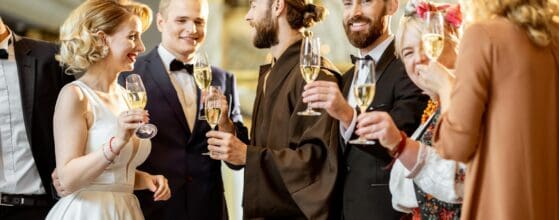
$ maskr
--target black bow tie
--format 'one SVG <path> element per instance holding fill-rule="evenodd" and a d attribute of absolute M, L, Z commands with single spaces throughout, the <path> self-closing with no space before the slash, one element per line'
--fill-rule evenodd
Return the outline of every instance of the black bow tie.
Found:
<path fill-rule="evenodd" d="M 6 50 L 4 49 L 0 49 L 0 59 L 8 59 L 9 56 Z"/>
<path fill-rule="evenodd" d="M 185 64 L 182 62 L 175 59 L 170 63 L 170 71 L 181 71 L 179 70 L 185 69 L 188 74 L 192 74 L 193 70 L 193 65 L 191 64 Z"/>
<path fill-rule="evenodd" d="M 354 63 L 358 60 L 369 60 L 374 61 L 374 59 L 369 55 L 364 56 L 366 57 L 359 57 L 352 55 L 350 55 L 351 60 L 352 64 L 356 64 Z"/>

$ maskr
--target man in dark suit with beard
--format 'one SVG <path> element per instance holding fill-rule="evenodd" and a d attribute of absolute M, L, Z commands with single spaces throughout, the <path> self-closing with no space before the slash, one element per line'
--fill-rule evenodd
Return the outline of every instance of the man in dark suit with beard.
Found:
<path fill-rule="evenodd" d="M 396 212 L 391 205 L 391 195 L 389 189 L 390 170 L 384 169 L 391 162 L 392 158 L 389 153 L 382 146 L 368 145 L 357 145 L 347 144 L 350 139 L 356 138 L 355 130 L 364 128 L 360 125 L 356 128 L 358 113 L 354 107 L 356 103 L 350 91 L 353 89 L 352 80 L 355 73 L 353 67 L 344 76 L 344 86 L 341 92 L 336 85 L 329 82 L 317 81 L 307 85 L 303 94 L 304 101 L 311 104 L 312 108 L 323 108 L 333 117 L 339 120 L 340 126 L 343 157 L 345 162 L 343 172 L 339 179 L 342 205 L 342 218 L 347 220 L 362 219 L 400 219 L 402 213 Z M 390 17 L 398 10 L 398 0 L 343 0 L 344 10 L 344 29 L 351 44 L 359 49 L 359 59 L 373 59 L 376 64 L 376 73 L 377 77 L 375 97 L 368 110 L 385 111 L 389 113 L 399 129 L 405 131 L 409 136 L 416 129 L 420 122 L 421 114 L 426 105 L 428 97 L 421 94 L 420 89 L 416 87 L 408 77 L 401 61 L 394 56 L 394 37 L 389 30 Z M 368 113 L 361 113 L 363 117 L 368 117 Z"/>
<path fill-rule="evenodd" d="M 21 37 L 12 32 L 3 22 L 0 17 L 0 104 L 0 167 L 0 219 L 4 220 L 17 219 L 44 219 L 54 203 L 53 197 L 55 193 L 52 187 L 51 173 L 55 167 L 53 128 L 52 120 L 57 97 L 60 90 L 66 83 L 72 81 L 75 77 L 64 74 L 59 64 L 55 59 L 55 55 L 58 50 L 56 45 L 49 43 Z"/>
<path fill-rule="evenodd" d="M 162 43 L 144 56 L 138 58 L 133 72 L 141 76 L 145 85 L 148 99 L 146 107 L 150 115 L 150 122 L 157 126 L 159 131 L 152 140 L 152 149 L 148 159 L 138 168 L 145 171 L 161 174 L 168 178 L 172 196 L 168 201 L 154 202 L 151 193 L 147 191 L 136 192 L 146 219 L 228 219 L 221 173 L 221 161 L 212 159 L 202 153 L 208 152 L 206 133 L 211 129 L 206 120 L 198 120 L 199 111 L 202 111 L 201 91 L 196 87 L 191 63 L 196 52 L 205 39 L 208 14 L 208 4 L 206 0 L 161 0 L 156 22 L 158 29 L 162 34 Z M 223 92 L 223 114 L 218 126 L 218 130 L 234 134 L 242 140 L 248 143 L 248 132 L 242 121 L 239 102 L 234 75 L 212 66 L 212 86 L 220 86 Z M 123 83 L 128 74 L 121 74 L 119 81 Z"/>

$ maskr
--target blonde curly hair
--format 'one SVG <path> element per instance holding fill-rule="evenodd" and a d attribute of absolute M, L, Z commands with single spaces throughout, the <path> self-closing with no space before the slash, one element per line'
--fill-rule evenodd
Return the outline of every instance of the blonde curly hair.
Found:
<path fill-rule="evenodd" d="M 464 2 L 469 5 L 469 12 L 472 16 L 472 22 L 488 19 L 497 16 L 504 17 L 525 29 L 532 42 L 543 47 L 553 44 L 557 45 L 559 42 L 559 6 L 557 0 L 469 0 Z"/>
<path fill-rule="evenodd" d="M 114 33 L 119 25 L 128 19 L 132 16 L 138 16 L 142 23 L 142 32 L 148 29 L 152 19 L 152 11 L 147 5 L 131 1 L 115 0 L 88 0 L 73 10 L 60 29 L 60 37 L 61 45 L 60 54 L 56 56 L 56 59 L 66 66 L 66 73 L 69 74 L 83 73 L 91 65 L 101 60 L 107 56 L 109 51 L 103 40 L 96 34 L 100 31 L 109 35 Z"/>
<path fill-rule="evenodd" d="M 402 58 L 402 52 L 404 40 L 404 35 L 411 29 L 415 29 L 421 31 L 424 24 L 424 20 L 419 16 L 416 9 L 417 7 L 417 0 L 410 0 L 407 4 L 404 9 L 404 13 L 401 18 L 399 22 L 398 28 L 395 35 L 395 56 L 398 58 Z M 448 22 L 445 22 L 444 35 L 445 46 L 457 47 L 460 41 L 462 34 L 462 26 L 457 27 L 452 25 Z"/>

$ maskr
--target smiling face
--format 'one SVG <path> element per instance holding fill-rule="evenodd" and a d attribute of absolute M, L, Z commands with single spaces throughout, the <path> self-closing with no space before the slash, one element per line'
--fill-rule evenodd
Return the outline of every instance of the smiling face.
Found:
<path fill-rule="evenodd" d="M 157 25 L 158 29 L 162 34 L 162 45 L 174 55 L 183 62 L 187 62 L 193 57 L 195 52 L 204 41 L 206 36 L 206 26 L 208 14 L 208 3 L 204 0 L 171 0 L 165 10 L 161 11 L 157 14 Z"/>
<path fill-rule="evenodd" d="M 422 23 L 415 20 L 411 20 L 404 24 L 402 23 L 400 28 L 405 28 L 401 37 L 401 49 L 398 53 L 405 66 L 406 71 L 412 80 L 416 85 L 418 84 L 417 79 L 419 73 L 416 67 L 419 65 L 426 65 L 430 62 L 423 49 L 421 38 L 422 34 Z M 449 34 L 445 33 L 445 44 L 442 53 L 437 61 L 446 67 L 453 70 L 457 54 L 457 43 L 449 39 Z"/>
<path fill-rule="evenodd" d="M 124 71 L 129 71 L 133 70 L 136 59 L 139 53 L 141 53 L 146 50 L 141 39 L 142 24 L 140 20 L 137 16 L 130 16 L 130 18 L 126 20 L 117 27 L 115 32 L 106 36 L 106 42 L 109 48 L 109 53 L 106 59 L 110 65 L 114 66 L 119 72 Z"/>
<path fill-rule="evenodd" d="M 253 45 L 257 48 L 269 48 L 279 43 L 278 34 L 278 24 L 272 17 L 271 4 L 273 3 L 269 0 L 252 0 L 250 3 L 250 8 L 245 17 L 245 19 L 249 24 L 252 28 L 251 31 L 251 35 L 253 39 Z"/>
<path fill-rule="evenodd" d="M 383 0 L 343 0 L 344 8 L 343 17 L 344 15 L 344 29 L 349 40 L 352 45 L 358 48 L 366 48 L 372 44 L 387 31 L 388 26 L 387 5 L 388 3 Z"/>

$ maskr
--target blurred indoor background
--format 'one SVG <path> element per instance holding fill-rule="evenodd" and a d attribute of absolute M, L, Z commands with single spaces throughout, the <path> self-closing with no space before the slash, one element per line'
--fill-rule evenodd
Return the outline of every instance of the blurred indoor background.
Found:
<path fill-rule="evenodd" d="M 250 127 L 250 121 L 252 106 L 254 100 L 259 66 L 267 62 L 268 51 L 254 48 L 250 36 L 250 27 L 243 18 L 248 10 L 248 0 L 209 0 L 210 10 L 207 38 L 203 49 L 207 51 L 211 64 L 221 67 L 236 75 L 241 99 L 242 110 L 246 125 Z M 77 7 L 84 0 L 0 0 L 0 15 L 5 23 L 16 33 L 32 38 L 57 42 L 59 27 L 73 8 Z M 321 38 L 323 55 L 333 61 L 343 73 L 350 67 L 349 54 L 358 52 L 347 41 L 342 25 L 342 0 L 315 0 L 315 3 L 325 5 L 329 12 L 325 21 L 320 23 L 313 28 L 315 35 Z M 233 172 L 224 167 L 223 175 L 226 188 L 226 194 L 230 211 L 231 219 L 242 219 L 240 209 L 242 194 L 242 172 Z M 142 36 L 146 47 L 146 53 L 158 44 L 161 36 L 152 22 L 150 29 Z M 408 0 L 402 0 L 399 12 L 392 20 L 392 31 L 396 28 L 404 6 Z M 148 4 L 156 13 L 158 6 L 159 0 L 136 0 Z"/>

